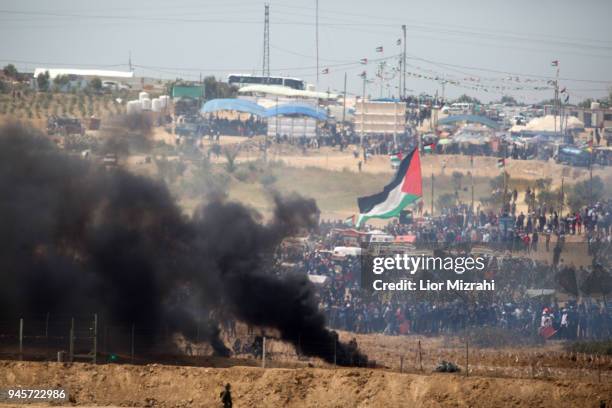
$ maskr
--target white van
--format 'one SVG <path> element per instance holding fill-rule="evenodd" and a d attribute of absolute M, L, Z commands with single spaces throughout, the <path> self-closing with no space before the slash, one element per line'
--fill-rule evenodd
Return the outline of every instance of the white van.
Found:
<path fill-rule="evenodd" d="M 333 249 L 333 253 L 332 257 L 335 259 L 343 259 L 350 256 L 353 257 L 360 256 L 362 252 L 362 248 L 360 247 L 350 247 L 338 246 Z"/>

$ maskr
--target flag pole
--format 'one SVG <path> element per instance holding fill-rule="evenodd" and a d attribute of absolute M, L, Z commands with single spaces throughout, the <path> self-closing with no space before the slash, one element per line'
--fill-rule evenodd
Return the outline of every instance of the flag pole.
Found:
<path fill-rule="evenodd" d="M 434 174 L 432 170 L 431 177 L 431 216 L 433 219 L 434 211 Z"/>
<path fill-rule="evenodd" d="M 360 144 L 363 149 L 364 134 L 365 132 L 365 102 L 366 86 L 366 82 L 367 74 L 363 74 L 363 82 L 362 103 L 362 111 L 361 132 L 361 137 Z"/>
<path fill-rule="evenodd" d="M 403 77 L 403 87 L 401 91 L 402 93 L 402 98 L 406 98 L 406 44 L 406 25 L 402 25 L 403 37 L 403 54 L 402 59 L 403 59 L 401 76 Z"/>
<path fill-rule="evenodd" d="M 474 186 L 473 167 L 473 161 L 474 159 L 473 154 L 470 158 L 470 163 L 471 169 L 470 173 L 471 183 L 471 207 L 472 217 L 474 217 Z"/>

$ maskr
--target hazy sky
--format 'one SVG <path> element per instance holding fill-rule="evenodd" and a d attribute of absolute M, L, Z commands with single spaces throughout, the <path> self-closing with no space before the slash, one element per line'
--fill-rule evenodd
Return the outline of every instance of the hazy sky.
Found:
<path fill-rule="evenodd" d="M 451 97 L 467 93 L 489 101 L 507 93 L 528 102 L 552 98 L 552 91 L 522 90 L 498 90 L 494 86 L 531 87 L 546 86 L 546 78 L 556 75 L 550 61 L 560 60 L 561 87 L 566 86 L 574 103 L 590 96 L 605 96 L 612 82 L 612 2 L 605 0 L 576 1 L 558 0 L 483 1 L 479 0 L 404 1 L 319 0 L 319 70 L 329 69 L 329 74 L 319 76 L 319 90 L 342 91 L 344 72 L 348 75 L 348 92 L 361 94 L 362 83 L 358 74 L 365 69 L 369 78 L 375 79 L 376 62 L 360 65 L 359 58 L 388 58 L 384 95 L 397 94 L 398 79 L 391 70 L 402 48 L 395 43 L 401 36 L 401 24 L 407 24 L 407 72 L 461 82 L 460 85 L 446 84 L 446 95 Z M 39 67 L 93 67 L 126 70 L 130 50 L 137 75 L 168 78 L 198 79 L 201 74 L 225 77 L 229 73 L 261 73 L 262 65 L 264 1 L 255 0 L 166 0 L 99 1 L 79 0 L 0 0 L 0 64 L 14 62 L 21 70 Z M 271 73 L 299 77 L 316 84 L 315 9 L 316 0 L 271 0 L 270 5 Z M 417 93 L 441 91 L 440 81 L 408 77 L 407 88 Z M 380 92 L 379 81 L 368 85 L 368 93 L 378 97 Z M 478 78 L 482 88 L 471 90 Z M 384 53 L 376 53 L 376 46 L 384 46 Z"/>

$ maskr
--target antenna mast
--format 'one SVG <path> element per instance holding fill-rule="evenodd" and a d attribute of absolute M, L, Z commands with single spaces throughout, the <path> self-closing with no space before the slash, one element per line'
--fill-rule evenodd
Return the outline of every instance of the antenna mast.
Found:
<path fill-rule="evenodd" d="M 263 59 L 262 76 L 269 78 L 270 76 L 270 53 L 269 30 L 269 4 L 265 4 L 264 27 L 264 40 L 263 55 Z"/>

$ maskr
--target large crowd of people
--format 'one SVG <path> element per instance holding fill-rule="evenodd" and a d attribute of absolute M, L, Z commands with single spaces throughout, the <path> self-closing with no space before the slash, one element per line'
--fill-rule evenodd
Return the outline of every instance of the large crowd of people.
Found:
<path fill-rule="evenodd" d="M 415 333 L 431 335 L 459 333 L 470 327 L 497 327 L 513 330 L 526 336 L 535 335 L 544 327 L 552 327 L 555 338 L 578 339 L 604 339 L 612 336 L 612 304 L 592 292 L 598 289 L 577 283 L 586 281 L 596 264 L 577 266 L 563 260 L 564 254 L 573 250 L 564 243 L 566 234 L 583 234 L 592 247 L 596 241 L 599 247 L 590 249 L 591 255 L 608 265 L 607 255 L 612 248 L 610 218 L 611 202 L 599 203 L 576 214 L 560 217 L 553 212 L 534 211 L 534 215 L 504 213 L 496 214 L 480 211 L 473 217 L 466 206 L 449 207 L 441 216 L 416 218 L 406 225 L 394 221 L 381 230 L 388 235 L 413 237 L 411 245 L 417 250 L 434 247 L 443 250 L 463 250 L 466 244 L 489 248 L 484 254 L 488 267 L 477 279 L 496 279 L 495 292 L 454 293 L 450 292 L 374 293 L 361 287 L 361 265 L 359 257 L 334 255 L 333 248 L 347 244 L 345 232 L 352 232 L 341 221 L 322 222 L 319 235 L 311 237 L 311 244 L 295 251 L 283 250 L 283 258 L 289 261 L 294 271 L 326 277 L 324 283 L 318 283 L 319 304 L 332 328 L 364 333 L 406 334 Z M 528 253 L 538 250 L 538 234 L 544 235 L 541 251 L 549 250 L 552 262 L 536 261 Z M 567 276 L 573 277 L 569 284 Z"/>

